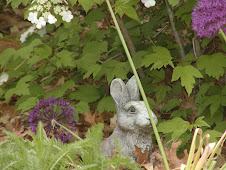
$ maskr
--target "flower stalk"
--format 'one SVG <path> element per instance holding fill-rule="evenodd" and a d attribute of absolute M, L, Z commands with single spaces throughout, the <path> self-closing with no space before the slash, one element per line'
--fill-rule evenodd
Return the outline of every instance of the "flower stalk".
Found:
<path fill-rule="evenodd" d="M 154 120 L 152 116 L 152 112 L 148 103 L 147 98 L 146 96 L 140 80 L 137 72 L 133 62 L 129 51 L 123 36 L 118 24 L 114 13 L 110 3 L 109 0 L 106 0 L 107 4 L 113 20 L 119 36 L 123 46 L 129 62 L 136 79 L 140 90 L 141 95 L 145 103 L 150 118 L 154 133 L 156 137 L 157 142 L 165 165 L 166 170 L 169 170 L 169 166 L 167 160 L 162 143 L 161 142 L 160 136 L 159 136 L 156 125 L 155 126 Z"/>
<path fill-rule="evenodd" d="M 226 43 L 226 36 L 221 28 L 220 27 L 219 31 L 223 38 Z"/>

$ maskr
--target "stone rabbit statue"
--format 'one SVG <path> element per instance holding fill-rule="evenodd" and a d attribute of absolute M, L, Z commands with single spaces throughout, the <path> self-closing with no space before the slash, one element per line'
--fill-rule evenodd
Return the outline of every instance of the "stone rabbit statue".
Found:
<path fill-rule="evenodd" d="M 147 148 L 149 155 L 150 155 L 152 148 L 152 141 L 151 134 L 152 128 L 147 109 L 144 102 L 140 100 L 139 89 L 134 75 L 126 84 L 119 78 L 113 80 L 110 87 L 110 93 L 115 102 L 116 107 L 117 111 L 117 124 L 111 136 L 108 137 L 102 146 L 102 151 L 103 155 L 107 156 L 111 156 L 112 149 L 116 149 L 116 145 L 114 139 L 118 140 L 121 146 L 123 155 L 130 157 L 136 162 L 136 156 L 134 152 L 135 150 L 135 144 L 144 153 Z M 157 123 L 157 118 L 152 111 L 152 115 L 156 125 Z"/>

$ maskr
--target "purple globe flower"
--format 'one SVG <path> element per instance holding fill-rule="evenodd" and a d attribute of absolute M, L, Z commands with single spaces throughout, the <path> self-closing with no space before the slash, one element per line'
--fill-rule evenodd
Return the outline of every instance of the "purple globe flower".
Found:
<path fill-rule="evenodd" d="M 31 112 L 29 116 L 30 118 L 29 120 L 31 128 L 32 128 L 32 132 L 36 134 L 37 132 L 37 126 L 39 121 L 43 122 L 44 128 L 48 137 L 54 136 L 55 138 L 59 139 L 63 142 L 66 142 L 72 135 L 65 130 L 60 127 L 56 125 L 52 125 L 52 121 L 53 119 L 60 124 L 64 125 L 65 126 L 69 129 L 71 130 L 75 130 L 76 121 L 74 117 L 75 115 L 74 107 L 71 107 L 68 102 L 61 99 L 56 100 L 54 96 L 53 97 L 46 100 L 43 100 L 38 103 L 38 105 L 33 108 L 33 112 Z"/>
<path fill-rule="evenodd" d="M 197 34 L 200 37 L 206 37 L 210 38 L 211 36 L 215 36 L 217 32 L 218 33 L 220 28 L 222 29 L 225 34 L 226 32 L 226 0 L 202 0 L 197 3 L 197 6 L 194 7 L 192 14 L 192 25 L 193 29 Z"/>

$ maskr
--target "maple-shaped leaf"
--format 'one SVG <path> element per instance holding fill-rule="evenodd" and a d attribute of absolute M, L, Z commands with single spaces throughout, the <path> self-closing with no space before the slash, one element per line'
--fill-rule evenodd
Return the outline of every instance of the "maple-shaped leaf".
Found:
<path fill-rule="evenodd" d="M 201 70 L 205 69 L 206 74 L 215 78 L 218 80 L 220 77 L 224 75 L 224 67 L 226 67 L 226 56 L 222 53 L 217 53 L 210 56 L 208 55 L 203 55 L 198 59 L 197 66 L 198 69 Z"/>
<path fill-rule="evenodd" d="M 184 86 L 188 94 L 189 97 L 191 93 L 195 83 L 195 77 L 198 78 L 203 78 L 202 74 L 195 68 L 194 67 L 190 65 L 185 65 L 187 66 L 178 66 L 174 68 L 172 78 L 171 82 L 172 81 L 177 81 L 180 77 L 181 79 L 181 85 Z"/>
<path fill-rule="evenodd" d="M 146 164 L 148 161 L 148 150 L 146 149 L 143 154 L 143 152 L 142 152 L 140 148 L 139 148 L 135 145 L 134 144 L 135 148 L 135 151 L 134 152 L 137 157 L 136 163 L 141 164 Z"/>
<path fill-rule="evenodd" d="M 208 97 L 206 101 L 205 101 L 203 105 L 207 107 L 208 105 L 212 105 L 210 107 L 210 112 L 213 117 L 214 114 L 218 109 L 221 103 L 222 100 L 223 102 L 224 98 L 222 95 L 218 94 L 216 95 L 215 95 Z"/>
<path fill-rule="evenodd" d="M 163 67 L 163 66 L 166 67 L 167 65 L 171 65 L 174 69 L 174 65 L 171 60 L 172 58 L 168 49 L 163 47 L 158 46 L 154 46 L 153 49 L 153 51 L 156 53 L 149 54 L 145 56 L 143 62 L 142 62 L 145 67 L 147 67 L 151 65 L 152 64 L 153 64 L 151 68 L 151 70 L 154 69 L 159 69 Z"/>

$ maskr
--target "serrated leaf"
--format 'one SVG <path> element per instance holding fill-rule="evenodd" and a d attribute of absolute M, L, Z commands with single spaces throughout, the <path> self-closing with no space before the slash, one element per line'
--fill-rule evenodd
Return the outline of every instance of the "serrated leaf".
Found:
<path fill-rule="evenodd" d="M 204 118 L 204 116 L 200 116 L 202 117 L 197 118 L 194 124 L 193 125 L 194 128 L 206 126 L 207 127 L 211 127 L 203 120 Z"/>
<path fill-rule="evenodd" d="M 197 69 L 190 65 L 186 65 L 188 66 L 178 66 L 174 68 L 172 78 L 171 82 L 172 81 L 177 81 L 180 77 L 181 79 L 181 84 L 186 90 L 188 94 L 189 97 L 191 93 L 195 83 L 195 77 L 198 78 L 203 78 L 203 77 L 199 71 Z"/>
<path fill-rule="evenodd" d="M 102 4 L 105 0 L 94 0 L 94 2 L 98 4 Z"/>
<path fill-rule="evenodd" d="M 222 96 L 220 95 L 215 95 L 208 97 L 204 104 L 206 106 L 211 105 L 210 108 L 210 112 L 212 116 L 213 116 L 215 112 L 216 112 L 219 107 L 221 103 L 221 100 Z"/>
<path fill-rule="evenodd" d="M 84 113 L 88 111 L 89 110 L 89 106 L 87 102 L 81 102 L 81 101 L 75 105 L 76 111 L 76 113 Z"/>
<path fill-rule="evenodd" d="M 172 58 L 168 49 L 163 47 L 158 46 L 154 46 L 153 49 L 153 51 L 156 53 L 146 55 L 144 58 L 144 60 L 142 62 L 145 67 L 149 67 L 152 63 L 154 65 L 151 67 L 151 71 L 153 69 L 159 69 L 163 67 L 166 67 L 168 65 L 172 66 L 174 69 L 174 66 L 171 60 Z"/>
<path fill-rule="evenodd" d="M 159 124 L 157 128 L 159 132 L 163 132 L 164 134 L 168 133 L 172 133 L 172 138 L 177 139 L 189 129 L 190 129 L 191 126 L 189 122 L 188 121 L 184 121 L 184 120 L 178 117 L 175 118 L 171 120 L 165 121 L 167 122 L 159 123 Z"/>
<path fill-rule="evenodd" d="M 206 69 L 205 70 L 206 74 L 215 78 L 216 78 L 218 81 L 220 77 L 224 75 L 224 69 L 226 66 L 226 56 L 222 53 L 217 53 L 210 56 L 208 55 L 203 55 L 199 57 L 197 64 L 197 68 L 200 70 Z"/>
<path fill-rule="evenodd" d="M 155 96 L 157 100 L 157 103 L 159 103 L 164 100 L 165 96 L 166 96 L 166 92 L 171 90 L 172 89 L 168 86 L 167 86 L 160 85 L 155 88 L 156 93 Z"/>
<path fill-rule="evenodd" d="M 151 77 L 154 78 L 153 82 L 151 83 L 158 83 L 164 80 L 165 78 L 165 71 L 162 69 L 158 70 L 152 70 L 150 74 Z"/>
<path fill-rule="evenodd" d="M 97 88 L 96 88 L 93 86 L 88 84 L 86 85 L 80 86 L 77 90 L 69 95 L 69 98 L 89 103 L 89 102 L 93 102 L 100 98 L 99 92 L 98 92 Z"/>
<path fill-rule="evenodd" d="M 12 48 L 9 48 L 5 49 L 2 53 L 1 51 L 0 58 L 0 63 L 1 67 L 4 67 L 7 63 L 12 58 L 16 52 L 16 50 Z"/>
<path fill-rule="evenodd" d="M 97 74 L 98 74 L 102 67 L 100 65 L 94 64 L 96 65 L 91 65 L 91 66 L 84 76 L 83 75 L 83 79 L 88 78 L 92 73 L 94 78 Z"/>
<path fill-rule="evenodd" d="M 94 3 L 94 0 L 78 0 L 79 3 L 83 8 L 86 12 L 87 13 L 92 7 Z"/>
<path fill-rule="evenodd" d="M 180 101 L 176 98 L 172 98 L 174 99 L 170 99 L 167 103 L 168 104 L 165 104 L 162 108 L 162 110 L 165 110 L 167 112 L 174 108 L 178 106 L 180 106 Z"/>
<path fill-rule="evenodd" d="M 29 98 L 18 106 L 17 110 L 21 110 L 22 113 L 26 111 L 27 111 L 32 108 L 38 104 L 39 100 L 37 97 L 31 97 Z"/>
<path fill-rule="evenodd" d="M 69 89 L 73 89 L 71 88 L 75 87 L 75 85 L 74 81 L 70 80 L 66 82 L 59 88 L 59 89 L 51 91 L 44 97 L 47 98 L 51 98 L 49 97 L 56 96 L 54 97 L 59 98 L 63 96 L 65 92 Z"/>
<path fill-rule="evenodd" d="M 75 67 L 74 57 L 74 53 L 72 52 L 70 52 L 66 50 L 62 50 L 61 52 L 57 53 L 57 57 L 59 58 L 56 63 L 56 65 L 58 68 L 62 67 L 63 64 L 65 67 Z"/>
<path fill-rule="evenodd" d="M 177 5 L 177 3 L 178 5 L 180 0 L 168 0 L 169 4 L 173 7 Z"/>
<path fill-rule="evenodd" d="M 97 106 L 97 109 L 99 113 L 101 113 L 105 111 L 112 112 L 116 112 L 115 105 L 113 100 L 111 96 L 107 96 L 107 97 L 102 98 L 99 102 Z"/>

